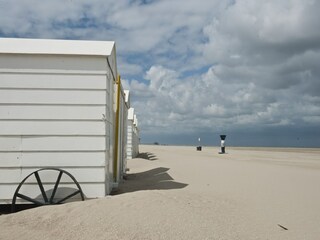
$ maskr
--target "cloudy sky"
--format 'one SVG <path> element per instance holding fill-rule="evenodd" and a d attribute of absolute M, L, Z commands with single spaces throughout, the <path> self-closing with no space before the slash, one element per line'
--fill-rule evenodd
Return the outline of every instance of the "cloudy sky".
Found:
<path fill-rule="evenodd" d="M 226 145 L 279 146 L 320 146 L 320 0 L 146 0 L 13 0 L 0 0 L 0 37 L 48 38 L 98 40 L 115 40 L 117 46 L 118 68 L 126 88 L 131 90 L 132 103 L 138 116 L 142 142 L 170 144 L 197 144 L 199 136 L 203 145 L 216 145 L 220 143 L 219 134 L 223 133 L 227 134 Z"/>

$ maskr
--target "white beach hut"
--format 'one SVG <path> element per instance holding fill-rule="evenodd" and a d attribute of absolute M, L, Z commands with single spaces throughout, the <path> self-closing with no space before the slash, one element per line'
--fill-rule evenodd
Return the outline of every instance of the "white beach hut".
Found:
<path fill-rule="evenodd" d="M 138 122 L 136 114 L 134 114 L 134 108 L 130 108 L 128 111 L 128 124 L 127 128 L 128 130 L 127 139 L 127 158 L 130 159 L 135 158 L 139 153 L 139 135 Z"/>
<path fill-rule="evenodd" d="M 133 131 L 133 156 L 136 157 L 139 153 L 139 147 L 140 141 L 139 128 L 138 119 L 136 114 L 134 114 L 134 118 L 133 125 L 134 126 Z"/>
<path fill-rule="evenodd" d="M 115 172 L 114 177 L 114 187 L 118 187 L 120 181 L 126 173 L 126 169 L 127 151 L 126 153 L 127 145 L 127 119 L 129 106 L 130 102 L 127 99 L 126 91 L 123 89 L 120 78 L 119 76 L 118 78 L 117 84 L 115 88 L 116 96 L 116 126 L 117 131 L 115 133 L 115 143 L 116 143 L 114 151 L 117 154 L 114 154 L 114 168 L 113 172 Z"/>
<path fill-rule="evenodd" d="M 122 150 L 123 154 L 122 165 L 122 177 L 125 176 L 128 169 L 127 166 L 127 158 L 128 160 L 127 152 L 127 148 L 128 130 L 127 132 L 128 124 L 128 120 L 127 122 L 128 116 L 128 112 L 130 108 L 130 91 L 128 90 L 124 90 L 125 102 L 125 114 L 123 114 L 123 124 L 122 133 L 123 141 Z"/>
<path fill-rule="evenodd" d="M 1 38 L 0 43 L 0 204 L 10 204 L 18 184 L 27 176 L 40 168 L 60 168 L 71 174 L 80 183 L 85 198 L 93 198 L 102 197 L 110 193 L 113 187 L 117 185 L 120 178 L 120 168 L 115 168 L 119 163 L 118 155 L 123 153 L 114 154 L 115 148 L 122 149 L 124 143 L 122 134 L 118 139 L 119 143 L 115 141 L 115 132 L 119 131 L 119 126 L 127 128 L 122 124 L 115 124 L 125 117 L 125 106 L 117 119 L 117 97 L 114 91 L 117 78 L 117 72 L 115 42 L 103 41 L 85 41 Z M 20 193 L 17 197 L 17 202 L 26 203 L 29 199 L 41 199 L 45 193 L 51 193 L 51 202 L 63 198 L 74 185 L 74 181 L 64 172 L 59 172 L 61 178 L 53 176 L 53 171 L 43 171 L 40 178 L 40 173 L 33 176 L 33 180 L 21 186 Z M 55 188 L 58 183 L 60 190 L 56 192 Z"/>

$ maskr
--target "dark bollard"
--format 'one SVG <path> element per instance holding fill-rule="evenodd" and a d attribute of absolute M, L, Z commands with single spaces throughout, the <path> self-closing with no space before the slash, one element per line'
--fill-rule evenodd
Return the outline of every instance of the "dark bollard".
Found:
<path fill-rule="evenodd" d="M 201 145 L 200 144 L 200 140 L 201 140 L 199 136 L 198 140 L 199 144 L 196 149 L 198 150 L 196 151 L 201 151 L 202 149 Z"/>

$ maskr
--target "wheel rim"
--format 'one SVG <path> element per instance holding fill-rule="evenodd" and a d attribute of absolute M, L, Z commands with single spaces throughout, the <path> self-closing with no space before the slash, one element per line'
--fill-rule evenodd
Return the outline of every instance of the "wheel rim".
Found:
<path fill-rule="evenodd" d="M 80 185 L 74 177 L 73 175 L 66 171 L 58 168 L 43 168 L 29 174 L 21 181 L 16 190 L 13 197 L 12 204 L 12 212 L 15 212 L 15 207 L 17 198 L 19 198 L 32 203 L 38 206 L 48 205 L 61 204 L 74 196 L 79 194 L 81 198 L 82 201 L 84 201 L 84 195 L 80 186 Z M 33 176 L 33 174 L 35 178 L 43 199 L 43 202 L 39 201 L 19 192 L 21 188 L 24 184 L 26 180 Z M 59 187 L 63 174 L 67 175 L 73 182 L 76 186 L 77 190 L 67 195 L 55 202 L 54 203 L 54 198 Z M 45 190 L 44 189 L 43 183 L 39 174 L 39 172 L 43 172 L 41 171 L 55 171 L 59 172 L 58 176 L 54 184 L 53 190 L 51 194 L 51 196 L 47 196 L 47 194 Z"/>

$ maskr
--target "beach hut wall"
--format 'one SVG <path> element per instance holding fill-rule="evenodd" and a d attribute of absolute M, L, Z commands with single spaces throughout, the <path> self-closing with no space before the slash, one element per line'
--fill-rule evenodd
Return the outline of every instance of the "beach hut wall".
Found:
<path fill-rule="evenodd" d="M 137 124 L 137 118 L 135 114 L 134 113 L 134 108 L 130 108 L 128 112 L 128 128 L 127 147 L 127 153 L 128 159 L 130 159 L 134 158 L 138 155 L 139 151 L 139 132 Z"/>
<path fill-rule="evenodd" d="M 134 112 L 134 108 L 130 108 L 128 111 L 128 122 L 127 127 L 128 131 L 127 136 L 127 157 L 128 159 L 132 159 L 133 157 L 132 144 L 133 128 L 134 128 L 133 123 Z"/>
<path fill-rule="evenodd" d="M 140 141 L 139 132 L 138 119 L 136 114 L 134 114 L 134 120 L 133 124 L 134 126 L 133 131 L 134 129 L 133 134 L 133 156 L 136 157 L 139 153 L 139 147 Z"/>
<path fill-rule="evenodd" d="M 113 186 L 114 188 L 118 187 L 120 181 L 123 177 L 125 175 L 126 169 L 127 151 L 126 153 L 127 145 L 127 119 L 129 106 L 129 102 L 127 101 L 127 97 L 124 90 L 122 86 L 120 77 L 118 77 L 117 83 L 115 87 L 116 97 L 116 121 L 115 119 L 116 124 L 115 129 L 115 140 L 114 153 L 115 151 L 113 166 L 114 166 L 113 173 L 114 173 L 113 178 L 114 181 Z"/>
<path fill-rule="evenodd" d="M 113 176 L 120 174 L 114 173 L 113 158 L 115 123 L 115 110 L 114 106 L 115 94 L 113 90 L 116 82 L 117 74 L 115 42 L 103 41 L 85 41 L 1 38 L 0 43 L 0 204 L 10 203 L 15 190 L 20 181 L 31 172 L 44 167 L 55 167 L 65 169 L 75 177 L 81 186 L 86 198 L 102 197 L 110 193 L 114 184 Z M 33 198 L 39 191 L 38 186 L 27 185 L 26 190 Z M 43 179 L 45 191 L 50 187 L 46 184 L 50 180 Z M 67 188 L 69 183 L 62 179 L 61 184 Z M 123 144 L 123 135 L 119 141 Z M 125 118 L 125 107 L 122 114 Z"/>
<path fill-rule="evenodd" d="M 130 108 L 130 94 L 129 90 L 124 90 L 125 100 L 125 110 L 123 116 L 123 124 L 122 128 L 123 140 L 122 148 L 123 156 L 122 170 L 122 177 L 125 176 L 128 168 L 127 167 L 127 158 L 128 160 L 127 151 L 128 130 L 127 132 L 128 126 L 128 120 L 127 122 L 128 116 L 128 112 Z"/>

